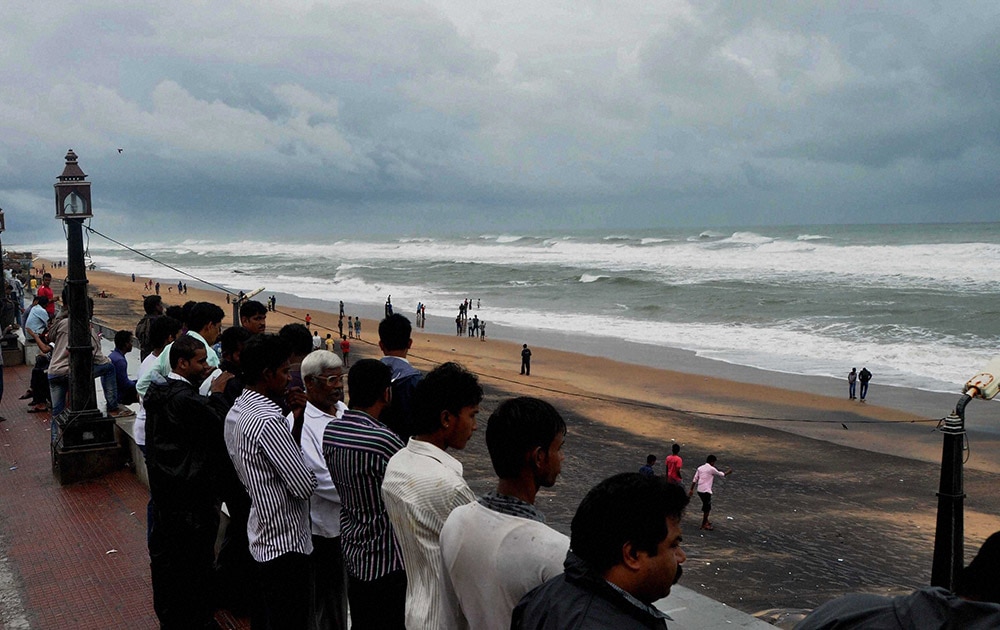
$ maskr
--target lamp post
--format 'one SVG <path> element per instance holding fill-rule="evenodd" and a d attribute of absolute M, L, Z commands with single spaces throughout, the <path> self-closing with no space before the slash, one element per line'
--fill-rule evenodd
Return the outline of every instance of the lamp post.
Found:
<path fill-rule="evenodd" d="M 53 446 L 53 471 L 63 484 L 104 474 L 119 464 L 120 450 L 117 446 L 114 419 L 106 417 L 97 409 L 93 370 L 93 350 L 90 331 L 90 315 L 87 292 L 87 281 L 83 242 L 83 222 L 92 216 L 90 183 L 77 162 L 77 155 L 70 148 L 65 158 L 65 168 L 55 184 L 56 218 L 65 222 L 67 237 L 66 306 L 69 310 L 69 387 L 66 408 L 54 421 L 58 427 L 58 436 Z"/>
<path fill-rule="evenodd" d="M 965 408 L 973 398 L 992 399 L 1000 392 L 1000 357 L 992 360 L 985 368 L 966 383 L 963 394 L 952 413 L 945 419 L 941 431 L 944 436 L 943 441 L 941 474 L 939 483 L 937 516 L 932 565 L 931 585 L 953 590 L 958 573 L 962 570 L 964 563 L 964 501 L 963 462 L 965 434 Z"/>

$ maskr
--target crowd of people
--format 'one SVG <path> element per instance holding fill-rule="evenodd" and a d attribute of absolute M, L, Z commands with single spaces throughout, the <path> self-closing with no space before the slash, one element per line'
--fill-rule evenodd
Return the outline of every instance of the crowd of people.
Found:
<path fill-rule="evenodd" d="M 250 618 L 252 628 L 365 628 L 666 628 L 667 616 L 653 604 L 667 595 L 683 574 L 682 515 L 696 491 L 702 503 L 702 530 L 711 530 L 713 480 L 733 473 L 716 468 L 717 458 L 710 454 L 685 488 L 680 444 L 673 444 L 663 475 L 656 474 L 654 454 L 638 472 L 615 474 L 592 487 L 577 509 L 567 536 L 549 527 L 535 500 L 540 489 L 555 486 L 562 468 L 568 423 L 550 403 L 534 397 L 507 398 L 488 417 L 484 436 L 497 483 L 482 497 L 470 490 L 454 452 L 464 449 L 478 427 L 483 390 L 475 374 L 450 361 L 423 373 L 408 362 L 412 328 L 406 316 L 389 312 L 377 328 L 382 359 L 349 360 L 349 347 L 337 355 L 331 334 L 325 340 L 302 324 L 287 324 L 275 334 L 267 333 L 268 305 L 244 298 L 239 304 L 240 325 L 221 330 L 225 311 L 208 301 L 166 308 L 157 293 L 144 299 L 144 315 L 134 330 L 142 361 L 136 381 L 128 379 L 126 358 L 134 340 L 130 330 L 115 335 L 115 351 L 105 359 L 95 333 L 94 363 L 112 413 L 138 400 L 135 438 L 146 458 L 150 488 L 147 522 L 154 609 L 163 628 L 214 628 L 219 607 Z M 890 622 L 923 612 L 965 628 L 996 627 L 1000 616 L 1000 531 L 962 574 L 955 592 L 926 588 L 906 598 L 850 597 L 826 604 L 803 622 L 802 628 L 915 627 Z M 52 318 L 45 277 L 24 326 L 50 361 L 43 370 L 55 417 L 65 403 L 66 308 Z M 530 349 L 522 346 L 522 371 L 530 375 Z"/>

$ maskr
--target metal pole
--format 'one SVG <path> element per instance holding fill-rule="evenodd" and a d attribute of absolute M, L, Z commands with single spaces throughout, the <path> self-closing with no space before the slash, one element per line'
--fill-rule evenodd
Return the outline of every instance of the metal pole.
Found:
<path fill-rule="evenodd" d="M 70 324 L 69 342 L 70 368 L 69 378 L 70 396 L 67 402 L 67 409 L 72 412 L 79 412 L 97 409 L 93 370 L 93 349 L 91 341 L 89 307 L 87 297 L 87 281 L 84 253 L 82 227 L 83 219 L 67 219 L 65 223 L 67 228 L 68 251 L 66 282 Z"/>
<path fill-rule="evenodd" d="M 938 497 L 938 507 L 931 579 L 931 585 L 952 590 L 955 584 L 955 580 L 964 563 L 964 499 L 963 466 L 965 430 L 964 423 L 964 408 L 972 397 L 965 394 L 952 414 L 944 420 L 942 460 Z"/>

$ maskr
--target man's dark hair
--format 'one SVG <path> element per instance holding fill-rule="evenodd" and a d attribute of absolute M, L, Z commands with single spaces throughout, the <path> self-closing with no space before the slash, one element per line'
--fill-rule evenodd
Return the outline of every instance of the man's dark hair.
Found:
<path fill-rule="evenodd" d="M 674 455 L 678 454 L 681 448 L 680 445 L 675 443 L 676 444 L 673 444 L 671 448 L 672 452 Z"/>
<path fill-rule="evenodd" d="M 292 350 L 288 343 L 278 335 L 265 333 L 254 335 L 247 341 L 241 354 L 241 367 L 243 371 L 243 379 L 245 383 L 252 385 L 259 383 L 263 376 L 265 370 L 277 371 L 291 356 Z"/>
<path fill-rule="evenodd" d="M 42 276 L 43 279 L 47 278 L 51 279 L 52 278 L 52 274 L 48 272 L 44 272 Z"/>
<path fill-rule="evenodd" d="M 43 307 L 47 306 L 49 302 L 49 300 L 47 296 L 41 295 L 43 296 L 37 296 L 36 298 L 38 306 L 39 305 Z"/>
<path fill-rule="evenodd" d="M 956 578 L 955 593 L 959 596 L 981 602 L 1000 603 L 1000 557 L 1000 530 L 988 537 L 971 563 L 960 571 Z"/>
<path fill-rule="evenodd" d="M 646 459 L 647 465 L 652 465 L 656 460 L 656 455 L 654 454 L 649 454 Z"/>
<path fill-rule="evenodd" d="M 253 336 L 247 329 L 239 326 L 233 326 L 226 329 L 220 336 L 220 349 L 223 355 L 229 355 L 238 350 L 240 345 L 243 344 Z"/>
<path fill-rule="evenodd" d="M 349 405 L 350 409 L 369 408 L 379 400 L 391 383 L 392 371 L 390 367 L 375 359 L 360 359 L 350 369 L 348 375 Z"/>
<path fill-rule="evenodd" d="M 202 330 L 207 324 L 221 323 L 225 316 L 225 313 L 221 307 L 209 302 L 196 302 L 190 310 L 187 321 L 189 330 L 197 332 Z"/>
<path fill-rule="evenodd" d="M 149 339 L 152 348 L 161 348 L 166 345 L 167 339 L 178 334 L 182 328 L 182 323 L 176 319 L 167 315 L 155 319 L 150 327 L 150 335 Z"/>
<path fill-rule="evenodd" d="M 207 351 L 204 345 L 200 340 L 188 335 L 184 335 L 174 341 L 171 345 L 169 356 L 169 360 L 171 368 L 176 368 L 181 359 L 190 360 L 196 356 L 198 350 Z"/>
<path fill-rule="evenodd" d="M 264 304 L 255 300 L 245 300 L 241 305 L 239 311 L 239 317 L 242 319 L 251 317 L 262 314 L 266 315 L 268 311 Z"/>
<path fill-rule="evenodd" d="M 159 295 L 151 295 L 145 297 L 143 301 L 143 306 L 144 312 L 148 315 L 152 315 L 156 314 L 158 308 L 162 302 L 162 297 Z"/>
<path fill-rule="evenodd" d="M 717 457 L 713 454 L 706 457 L 706 463 L 713 464 L 717 461 Z"/>
<path fill-rule="evenodd" d="M 604 480 L 588 492 L 578 508 L 571 522 L 571 550 L 597 572 L 602 574 L 612 567 L 622 562 L 622 550 L 625 543 L 631 543 L 634 549 L 655 557 L 659 543 L 668 535 L 667 519 L 679 521 L 688 502 L 688 496 L 679 485 L 669 483 L 662 477 L 651 477 L 636 473 L 621 473 Z"/>
<path fill-rule="evenodd" d="M 283 326 L 277 334 L 288 343 L 294 356 L 304 356 L 308 354 L 312 351 L 312 335 L 309 330 L 305 325 L 298 323 L 293 323 Z"/>
<path fill-rule="evenodd" d="M 539 447 L 546 451 L 558 433 L 566 434 L 566 424 L 562 417 L 552 405 L 540 399 L 529 397 L 519 397 L 503 401 L 489 417 L 486 432 L 486 442 L 494 470 L 501 479 L 517 478 L 526 463 L 525 455 Z"/>
<path fill-rule="evenodd" d="M 436 367 L 419 382 L 414 392 L 413 407 L 413 435 L 435 433 L 441 426 L 441 412 L 446 410 L 457 416 L 464 407 L 480 404 L 483 397 L 483 391 L 477 380 L 476 376 L 457 363 L 447 362 Z"/>
<path fill-rule="evenodd" d="M 182 306 L 177 305 L 173 305 L 165 308 L 165 315 L 170 317 L 181 323 L 182 327 L 185 325 L 187 314 Z"/>
<path fill-rule="evenodd" d="M 406 350 L 409 346 L 412 331 L 412 327 L 410 322 L 403 314 L 395 313 L 383 319 L 379 324 L 378 331 L 380 343 L 382 344 L 383 350 L 387 352 L 391 351 Z"/>
<path fill-rule="evenodd" d="M 114 339 L 114 343 L 115 347 L 119 349 L 123 348 L 131 342 L 132 338 L 132 333 L 127 330 L 120 330 L 115 333 Z"/>

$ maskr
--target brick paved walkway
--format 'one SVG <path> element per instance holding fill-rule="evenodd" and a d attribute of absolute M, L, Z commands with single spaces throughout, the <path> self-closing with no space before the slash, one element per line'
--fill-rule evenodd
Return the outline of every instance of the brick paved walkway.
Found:
<path fill-rule="evenodd" d="M 49 446 L 49 414 L 27 414 L 27 401 L 17 399 L 28 387 L 30 366 L 4 367 L 4 396 L 0 406 L 0 414 L 8 420 L 0 424 L 0 629 L 9 630 L 66 628 L 99 630 L 157 628 L 158 623 L 153 611 L 148 556 L 145 539 L 147 490 L 127 467 L 94 481 L 61 487 L 52 476 Z M 243 626 L 220 614 L 222 627 L 237 628 Z"/>

